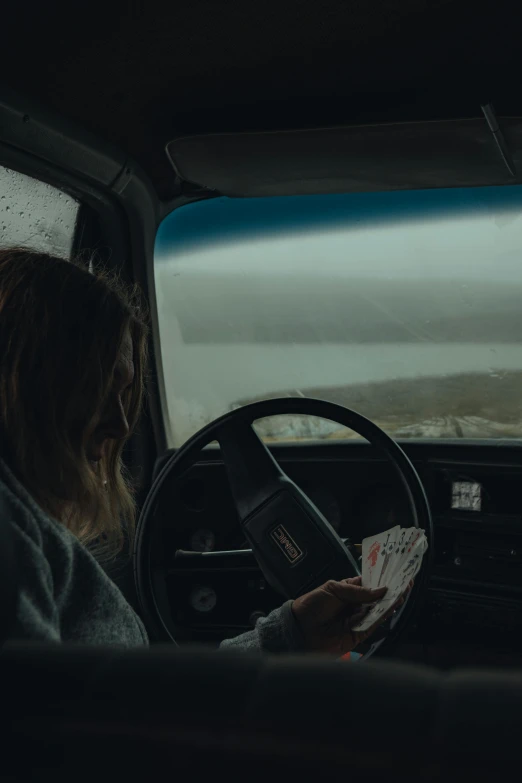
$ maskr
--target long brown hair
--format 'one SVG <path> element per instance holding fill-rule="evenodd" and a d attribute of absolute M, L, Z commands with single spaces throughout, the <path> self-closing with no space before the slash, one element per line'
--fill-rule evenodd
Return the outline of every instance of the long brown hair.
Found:
<path fill-rule="evenodd" d="M 83 542 L 92 546 L 98 558 L 107 559 L 121 550 L 127 533 L 132 538 L 135 521 L 135 505 L 132 486 L 121 460 L 124 441 L 110 441 L 102 461 L 95 467 L 87 460 L 86 449 L 89 433 L 111 390 L 114 370 L 124 335 L 129 328 L 133 344 L 134 382 L 121 399 L 131 433 L 137 421 L 142 402 L 146 363 L 147 330 L 145 308 L 137 287 L 130 287 L 91 260 L 86 268 L 85 259 L 69 261 L 22 248 L 0 249 L 0 442 L 0 452 L 20 481 L 45 511 L 64 524 Z"/>

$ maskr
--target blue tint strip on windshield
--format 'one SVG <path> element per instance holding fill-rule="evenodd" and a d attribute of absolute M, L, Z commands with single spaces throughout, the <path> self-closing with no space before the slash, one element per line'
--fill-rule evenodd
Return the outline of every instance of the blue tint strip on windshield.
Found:
<path fill-rule="evenodd" d="M 251 237 L 331 228 L 337 226 L 352 227 L 422 218 L 426 220 L 449 214 L 457 216 L 470 212 L 477 214 L 492 211 L 520 210 L 522 205 L 522 185 L 368 193 L 334 194 L 329 195 L 234 199 L 223 197 L 205 200 L 183 206 L 166 217 L 159 228 L 156 240 L 156 260 L 162 260 L 160 256 L 181 250 L 186 252 L 204 245 L 235 241 Z"/>

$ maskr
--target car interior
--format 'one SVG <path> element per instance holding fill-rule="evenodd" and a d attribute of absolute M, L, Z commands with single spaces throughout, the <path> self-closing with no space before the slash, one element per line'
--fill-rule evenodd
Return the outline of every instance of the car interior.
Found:
<path fill-rule="evenodd" d="M 492 14 L 447 0 L 378 0 L 370 5 L 329 0 L 276 3 L 196 0 L 188 4 L 118 3 L 78 8 L 75 21 L 57 2 L 3 12 L 0 90 L 0 248 L 20 244 L 67 258 L 93 253 L 128 282 L 138 282 L 150 307 L 150 366 L 144 413 L 125 450 L 125 462 L 138 489 L 139 518 L 135 546 L 106 568 L 146 624 L 151 647 L 133 650 L 30 643 L 10 639 L 21 569 L 0 507 L 0 674 L 5 725 L 2 762 L 4 780 L 118 779 L 168 775 L 241 777 L 359 775 L 368 780 L 506 779 L 516 775 L 522 707 L 522 111 L 516 76 L 520 58 L 516 26 L 508 23 L 500 2 Z M 359 573 L 362 540 L 394 525 L 424 529 L 429 547 L 407 601 L 347 662 L 314 655 L 248 655 L 216 650 L 221 642 L 249 630 L 279 604 L 327 581 Z M 284 517 L 294 555 L 273 549 L 274 523 Z"/>

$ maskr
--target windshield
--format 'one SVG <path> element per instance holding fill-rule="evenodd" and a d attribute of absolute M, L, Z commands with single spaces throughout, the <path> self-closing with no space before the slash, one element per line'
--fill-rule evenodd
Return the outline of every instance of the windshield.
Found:
<path fill-rule="evenodd" d="M 172 212 L 160 226 L 155 249 L 155 277 L 169 445 L 178 447 L 199 428 L 225 412 L 245 403 L 277 396 L 313 396 L 340 403 L 368 416 L 395 438 L 518 438 L 522 436 L 522 192 L 521 186 L 251 199 L 216 198 L 187 205 Z M 264 421 L 258 427 L 267 440 L 342 439 L 355 437 L 351 432 L 332 423 L 295 416 Z"/>

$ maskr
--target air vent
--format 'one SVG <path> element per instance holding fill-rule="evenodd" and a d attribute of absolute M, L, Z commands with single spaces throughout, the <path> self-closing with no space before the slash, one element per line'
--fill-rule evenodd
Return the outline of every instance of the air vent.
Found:
<path fill-rule="evenodd" d="M 456 537 L 456 547 L 458 554 L 463 560 L 470 561 L 481 561 L 498 564 L 504 564 L 508 566 L 519 566 L 522 562 L 522 537 L 503 538 L 487 536 L 487 537 L 468 535 L 460 533 Z"/>

